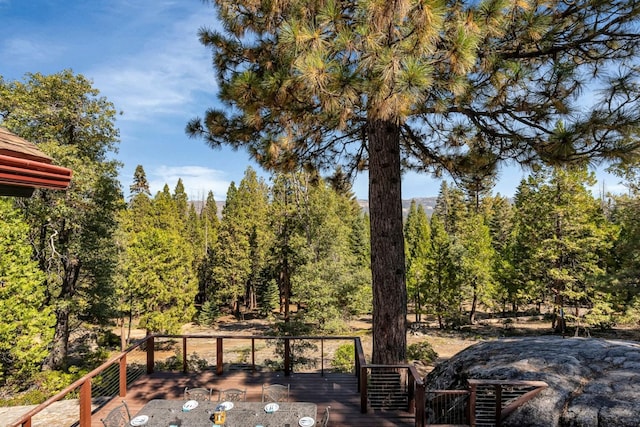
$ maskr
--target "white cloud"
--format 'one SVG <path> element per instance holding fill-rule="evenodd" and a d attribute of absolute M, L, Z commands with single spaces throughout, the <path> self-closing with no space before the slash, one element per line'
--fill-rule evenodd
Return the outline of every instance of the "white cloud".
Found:
<path fill-rule="evenodd" d="M 213 15 L 205 16 L 201 13 L 194 13 L 180 20 L 167 22 L 156 22 L 150 25 L 160 29 L 149 36 L 149 42 L 142 45 L 137 52 L 124 53 L 118 57 L 118 63 L 111 62 L 97 67 L 88 73 L 93 79 L 96 87 L 124 113 L 123 120 L 130 121 L 150 122 L 154 120 L 154 115 L 177 114 L 184 114 L 187 109 L 191 116 L 196 113 L 189 104 L 193 102 L 196 94 L 203 92 L 210 93 L 212 97 L 216 90 L 214 74 L 211 64 L 211 54 L 197 39 L 197 29 L 213 20 Z"/>
<path fill-rule="evenodd" d="M 173 192 L 178 181 L 181 177 L 185 191 L 190 200 L 201 200 L 205 199 L 209 191 L 213 192 L 216 201 L 221 201 L 226 199 L 226 193 L 231 182 L 225 178 L 226 173 L 222 171 L 200 166 L 164 166 L 164 165 L 147 172 L 147 175 L 152 196 L 163 189 L 166 183 Z"/>

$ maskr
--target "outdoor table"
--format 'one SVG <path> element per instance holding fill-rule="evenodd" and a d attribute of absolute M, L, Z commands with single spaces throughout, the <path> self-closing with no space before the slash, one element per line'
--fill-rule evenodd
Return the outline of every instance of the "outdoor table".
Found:
<path fill-rule="evenodd" d="M 299 427 L 299 419 L 303 417 L 310 417 L 317 421 L 314 425 L 318 425 L 317 416 L 317 404 L 305 402 L 278 402 L 279 409 L 272 413 L 266 413 L 265 406 L 269 403 L 255 402 L 232 402 L 234 407 L 226 412 L 226 418 L 225 427 L 253 427 L 257 426 L 272 427 Z M 198 403 L 197 407 L 189 411 L 182 411 L 185 400 L 173 400 L 155 399 L 148 402 L 136 415 L 145 415 L 150 418 L 144 427 L 167 427 L 171 426 L 190 427 L 212 427 L 213 423 L 210 418 L 214 410 L 221 402 L 206 401 Z"/>

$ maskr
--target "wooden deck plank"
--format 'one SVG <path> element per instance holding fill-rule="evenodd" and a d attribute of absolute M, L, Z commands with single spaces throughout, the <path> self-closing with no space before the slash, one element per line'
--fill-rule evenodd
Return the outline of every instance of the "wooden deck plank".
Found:
<path fill-rule="evenodd" d="M 143 376 L 131 385 L 125 398 L 133 417 L 150 399 L 182 399 L 184 387 L 205 387 L 213 389 L 239 388 L 247 390 L 247 401 L 261 401 L 262 384 L 290 384 L 290 400 L 312 402 L 318 404 L 318 419 L 327 406 L 330 406 L 330 420 L 329 425 L 333 427 L 414 426 L 414 415 L 404 411 L 374 411 L 370 409 L 368 414 L 360 414 L 360 396 L 357 390 L 357 380 L 355 376 L 346 374 L 326 374 L 322 376 L 318 373 L 295 373 L 286 377 L 282 373 L 238 371 L 226 372 L 220 376 L 211 371 L 187 374 L 162 372 Z M 101 419 L 114 407 L 122 402 L 123 398 L 114 398 L 92 416 L 92 427 L 102 427 Z M 215 392 L 212 398 L 218 400 Z"/>

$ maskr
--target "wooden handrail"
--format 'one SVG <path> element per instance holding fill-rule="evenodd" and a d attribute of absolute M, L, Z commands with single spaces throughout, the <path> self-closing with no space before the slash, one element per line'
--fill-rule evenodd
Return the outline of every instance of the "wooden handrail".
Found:
<path fill-rule="evenodd" d="M 510 414 L 518 408 L 534 397 L 544 389 L 548 387 L 547 383 L 543 381 L 529 380 L 502 380 L 480 379 L 469 379 L 468 383 L 470 391 L 470 399 L 468 404 L 469 420 L 471 426 L 475 426 L 475 405 L 477 393 L 477 387 L 481 385 L 486 386 L 493 386 L 495 389 L 496 402 L 495 415 L 496 426 L 500 426 L 503 420 Z M 534 389 L 527 392 L 520 396 L 503 408 L 502 405 L 502 390 L 504 386 L 534 387 Z M 438 393 L 444 393 L 445 391 L 439 389 Z"/>
<path fill-rule="evenodd" d="M 543 387 L 547 387 L 548 385 L 545 381 L 529 380 L 503 380 L 481 379 L 468 379 L 467 381 L 470 385 L 474 384 L 479 385 L 497 385 L 520 386 Z"/>
<path fill-rule="evenodd" d="M 532 390 L 524 394 L 516 399 L 504 408 L 502 409 L 501 413 L 500 420 L 502 420 L 508 416 L 512 412 L 520 406 L 521 406 L 530 400 L 543 390 L 545 388 L 549 386 L 546 384 L 543 386 L 539 386 Z"/>
<path fill-rule="evenodd" d="M 126 378 L 126 358 L 127 354 L 139 348 L 146 343 L 146 350 L 147 374 L 152 374 L 154 370 L 155 358 L 155 342 L 156 338 L 182 339 L 184 360 L 183 371 L 187 372 L 187 356 L 186 351 L 187 339 L 215 339 L 217 343 L 217 370 L 219 374 L 223 373 L 223 340 L 252 339 L 252 353 L 255 352 L 255 339 L 264 340 L 279 340 L 284 339 L 288 341 L 293 339 L 302 340 L 353 340 L 356 348 L 356 364 L 362 363 L 364 355 L 359 337 L 347 336 L 250 336 L 224 335 L 194 334 L 179 335 L 150 334 L 135 342 L 128 348 L 122 352 L 111 357 L 105 362 L 67 387 L 23 415 L 8 427 L 31 427 L 31 421 L 32 417 L 54 403 L 60 400 L 73 391 L 80 388 L 80 427 L 91 426 L 91 380 L 102 373 L 114 363 L 118 363 L 120 368 L 119 383 L 119 397 L 126 397 L 127 389 Z M 252 355 L 252 365 L 255 371 L 255 362 L 254 355 Z M 358 375 L 358 368 L 355 373 Z"/>
<path fill-rule="evenodd" d="M 110 358 L 101 365 L 42 403 L 26 413 L 13 424 L 9 427 L 31 427 L 31 418 L 38 413 L 52 404 L 62 399 L 68 394 L 80 387 L 80 407 L 81 426 L 90 425 L 91 423 L 90 417 L 91 411 L 91 379 L 100 374 L 113 364 L 122 360 L 129 353 L 142 345 L 148 338 L 147 337 L 136 342 L 124 351 Z M 89 420 L 89 424 L 82 424 L 82 413 L 87 414 L 87 408 L 83 406 L 88 406 Z M 124 391 L 126 395 L 126 375 L 125 377 Z M 120 392 L 122 393 L 123 387 L 120 383 Z M 87 387 L 85 383 L 89 384 Z"/>

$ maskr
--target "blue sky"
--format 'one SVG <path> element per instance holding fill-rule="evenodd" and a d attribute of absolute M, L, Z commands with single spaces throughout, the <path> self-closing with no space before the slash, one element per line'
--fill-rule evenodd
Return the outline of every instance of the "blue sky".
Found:
<path fill-rule="evenodd" d="M 201 200 L 211 190 L 217 200 L 224 200 L 229 184 L 241 180 L 247 167 L 252 166 L 262 177 L 269 178 L 249 157 L 246 152 L 227 149 L 212 150 L 201 140 L 188 138 L 183 129 L 190 118 L 203 115 L 205 110 L 215 104 L 217 89 L 209 51 L 197 40 L 198 28 L 215 26 L 215 15 L 212 5 L 201 0 L 0 0 L 0 75 L 7 81 L 23 79 L 26 72 L 52 74 L 68 68 L 92 80 L 94 85 L 122 114 L 116 122 L 122 136 L 117 157 L 124 165 L 120 172 L 120 179 L 123 189 L 127 193 L 136 165 L 143 164 L 153 195 L 167 183 L 172 190 L 180 177 L 191 200 Z M 441 182 L 423 174 L 409 173 L 403 178 L 403 198 L 436 196 Z M 514 166 L 502 171 L 494 191 L 511 197 L 524 173 Z M 354 182 L 354 190 L 358 198 L 367 198 L 367 180 L 364 174 Z M 617 179 L 605 177 L 606 190 L 615 191 Z"/>

